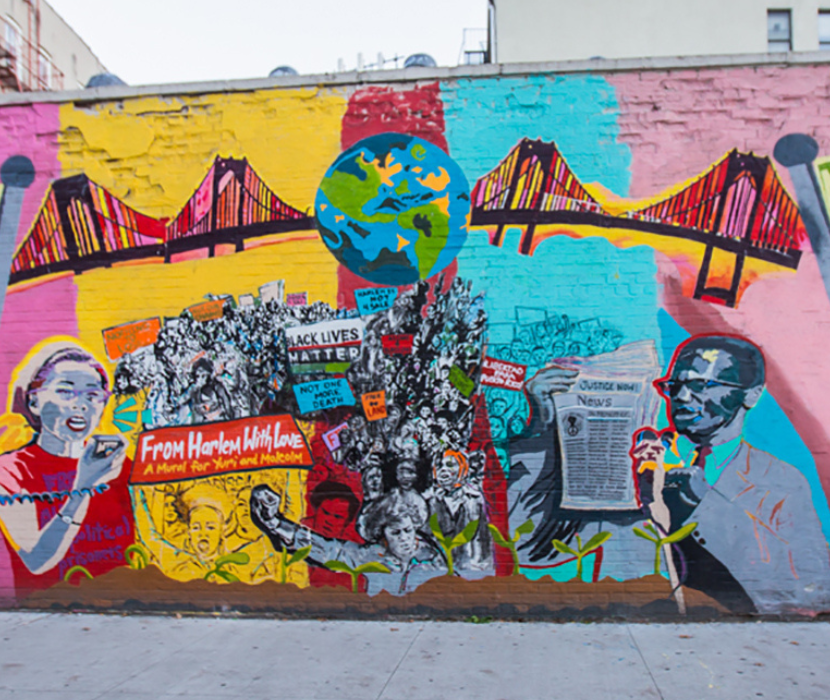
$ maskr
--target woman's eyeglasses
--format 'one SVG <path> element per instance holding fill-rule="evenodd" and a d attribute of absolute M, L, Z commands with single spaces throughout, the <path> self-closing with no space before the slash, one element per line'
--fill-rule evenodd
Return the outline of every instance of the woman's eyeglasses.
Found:
<path fill-rule="evenodd" d="M 72 389 L 61 387 L 51 390 L 61 401 L 69 402 L 80 398 L 94 404 L 102 404 L 106 403 L 112 393 L 102 388 L 96 389 Z M 46 391 L 50 391 L 50 389 L 39 389 L 34 392 L 39 393 Z"/>

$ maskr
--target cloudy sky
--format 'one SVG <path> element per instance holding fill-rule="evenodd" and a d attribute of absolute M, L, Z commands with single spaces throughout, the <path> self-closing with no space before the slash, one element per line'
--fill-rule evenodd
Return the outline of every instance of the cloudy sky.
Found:
<path fill-rule="evenodd" d="M 335 71 L 341 58 L 347 69 L 355 69 L 360 52 L 365 64 L 376 62 L 379 51 L 386 58 L 424 52 L 433 56 L 440 65 L 457 66 L 465 28 L 486 28 L 487 0 L 253 0 L 47 0 L 80 35 L 109 70 L 131 85 L 265 77 L 276 66 L 289 64 L 303 74 Z"/>

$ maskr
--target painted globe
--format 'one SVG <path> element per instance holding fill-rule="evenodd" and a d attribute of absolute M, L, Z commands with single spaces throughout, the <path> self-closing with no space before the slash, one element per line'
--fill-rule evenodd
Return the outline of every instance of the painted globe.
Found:
<path fill-rule="evenodd" d="M 432 276 L 444 269 L 455 259 L 466 239 L 470 210 L 469 185 L 461 169 L 443 150 L 420 138 L 394 133 L 386 133 L 363 139 L 342 153 L 327 171 L 317 192 L 315 206 L 317 228 L 324 242 L 340 263 L 359 276 L 373 283 L 394 286 L 409 284 Z"/>

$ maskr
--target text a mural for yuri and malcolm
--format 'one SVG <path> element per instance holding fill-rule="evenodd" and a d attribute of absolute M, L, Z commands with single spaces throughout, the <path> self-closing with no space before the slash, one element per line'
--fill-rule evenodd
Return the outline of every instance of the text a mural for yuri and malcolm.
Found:
<path fill-rule="evenodd" d="M 45 183 L 40 208 L 26 214 L 21 203 L 36 170 L 24 157 L 5 169 L 0 230 L 21 231 L 4 264 L 9 273 L 4 322 L 72 290 L 72 301 L 54 305 L 71 323 L 34 319 L 29 344 L 10 353 L 0 461 L 0 596 L 11 606 L 129 584 L 126 597 L 154 603 L 151 574 L 208 587 L 207 600 L 244 583 L 341 588 L 346 595 L 414 595 L 450 581 L 461 595 L 509 578 L 516 597 L 547 596 L 540 584 L 569 582 L 585 599 L 628 603 L 627 581 L 644 581 L 653 599 L 683 614 L 690 607 L 723 612 L 800 612 L 830 609 L 830 571 L 825 533 L 830 523 L 818 470 L 781 401 L 787 387 L 771 388 L 764 334 L 738 333 L 724 321 L 688 330 L 683 314 L 727 318 L 764 279 L 788 281 L 827 223 L 803 220 L 799 207 L 822 212 L 820 179 L 799 180 L 792 141 L 775 151 L 797 183 L 791 196 L 769 157 L 734 149 L 664 195 L 623 205 L 599 186 L 583 185 L 555 142 L 526 138 L 474 167 L 475 181 L 435 141 L 388 131 L 355 140 L 320 169 L 313 204 L 304 211 L 284 201 L 247 160 L 213 152 L 191 197 L 171 216 L 150 216 L 83 172 Z M 658 279 L 657 255 L 675 271 Z M 764 426 L 783 425 L 780 441 Z"/>

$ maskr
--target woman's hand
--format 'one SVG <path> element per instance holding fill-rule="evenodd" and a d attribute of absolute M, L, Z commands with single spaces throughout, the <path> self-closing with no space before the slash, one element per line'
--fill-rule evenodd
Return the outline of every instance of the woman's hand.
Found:
<path fill-rule="evenodd" d="M 91 489 L 99 485 L 110 482 L 118 477 L 122 469 L 126 453 L 126 442 L 120 435 L 104 436 L 96 435 L 90 440 L 79 460 L 75 484 L 75 489 Z"/>

